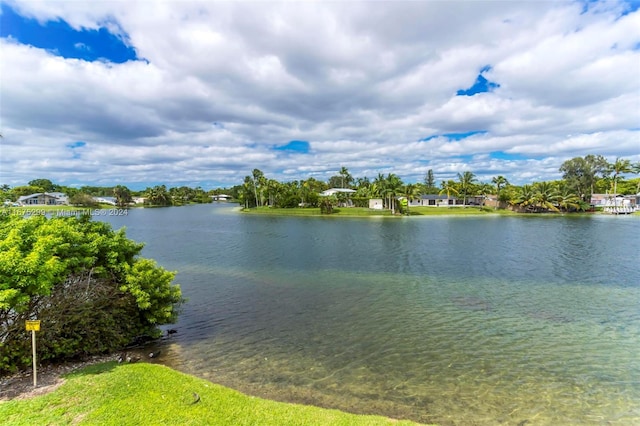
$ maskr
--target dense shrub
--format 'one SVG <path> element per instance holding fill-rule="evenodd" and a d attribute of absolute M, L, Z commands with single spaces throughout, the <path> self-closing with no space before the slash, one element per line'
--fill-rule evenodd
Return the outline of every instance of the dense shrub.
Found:
<path fill-rule="evenodd" d="M 24 367 L 30 363 L 30 341 L 25 330 L 25 320 L 41 319 L 38 349 L 40 360 L 58 360 L 114 351 L 141 335 L 156 335 L 158 325 L 175 321 L 179 305 L 182 301 L 179 286 L 172 284 L 174 274 L 163 269 L 150 260 L 138 257 L 143 245 L 126 238 L 124 230 L 114 231 L 109 224 L 91 221 L 88 216 L 48 218 L 41 216 L 24 218 L 20 216 L 0 215 L 0 373 L 11 371 Z"/>

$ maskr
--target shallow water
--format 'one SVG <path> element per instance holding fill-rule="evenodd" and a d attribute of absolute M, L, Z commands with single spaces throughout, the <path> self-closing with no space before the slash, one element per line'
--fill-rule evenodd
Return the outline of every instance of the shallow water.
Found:
<path fill-rule="evenodd" d="M 163 342 L 162 363 L 259 396 L 441 424 L 552 424 L 640 424 L 640 283 L 638 267 L 640 220 L 636 217 L 451 217 L 347 219 L 245 216 L 234 212 L 228 205 L 201 205 L 179 208 L 132 210 L 127 217 L 107 217 L 114 227 L 127 226 L 127 236 L 147 243 L 143 254 L 178 272 L 176 279 L 188 300 L 176 328 L 179 332 Z"/>

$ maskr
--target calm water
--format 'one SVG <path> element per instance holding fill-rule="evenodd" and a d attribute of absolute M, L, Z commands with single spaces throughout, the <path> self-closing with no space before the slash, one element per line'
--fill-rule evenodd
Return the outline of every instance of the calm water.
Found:
<path fill-rule="evenodd" d="M 162 362 L 176 368 L 252 394 L 277 399 L 442 424 L 549 424 L 640 424 L 640 217 L 444 217 L 373 219 L 302 218 L 246 216 L 233 211 L 229 205 L 200 205 L 178 208 L 131 210 L 127 217 L 106 217 L 117 228 L 126 225 L 128 237 L 147 243 L 143 254 L 178 272 L 176 280 L 189 300 L 176 327 L 179 332 L 163 342 Z"/>

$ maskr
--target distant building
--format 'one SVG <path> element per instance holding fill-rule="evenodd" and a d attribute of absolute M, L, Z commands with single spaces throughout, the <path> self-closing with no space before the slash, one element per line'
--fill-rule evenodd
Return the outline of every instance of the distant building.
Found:
<path fill-rule="evenodd" d="M 230 201 L 232 198 L 232 196 L 225 194 L 215 194 L 217 195 L 212 195 L 211 197 L 213 201 Z"/>
<path fill-rule="evenodd" d="M 428 195 L 422 195 L 418 198 L 412 200 L 409 204 L 410 207 L 423 206 L 439 207 L 448 206 L 462 205 L 464 201 L 454 196 L 447 197 L 446 195 L 426 194 Z"/>
<path fill-rule="evenodd" d="M 381 199 L 375 198 L 371 198 L 373 199 L 369 199 L 369 208 L 371 209 L 378 210 L 382 210 L 383 208 L 383 200 Z"/>
<path fill-rule="evenodd" d="M 345 188 L 331 188 L 324 191 L 319 194 L 320 196 L 325 197 L 335 195 L 339 193 L 343 193 L 350 194 L 356 193 L 356 190 Z"/>
<path fill-rule="evenodd" d="M 600 207 L 605 209 L 605 211 L 621 209 L 627 212 L 638 210 L 638 204 L 640 200 L 640 194 L 633 195 L 607 194 L 591 194 L 590 205 L 593 207 Z"/>
<path fill-rule="evenodd" d="M 110 197 L 104 196 L 106 197 L 93 197 L 94 201 L 99 202 L 97 203 L 103 204 L 116 205 L 116 198 L 114 197 Z"/>
<path fill-rule="evenodd" d="M 37 193 L 25 196 L 18 197 L 17 203 L 22 206 L 30 206 L 45 205 L 49 206 L 56 205 L 68 205 L 68 197 L 64 193 L 56 192 L 49 193 L 45 192 L 46 193 Z"/>

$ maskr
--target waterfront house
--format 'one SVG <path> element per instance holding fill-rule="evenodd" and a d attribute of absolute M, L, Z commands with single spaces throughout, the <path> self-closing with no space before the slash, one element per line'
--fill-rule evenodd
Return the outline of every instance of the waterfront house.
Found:
<path fill-rule="evenodd" d="M 592 207 L 600 207 L 604 209 L 604 211 L 611 212 L 617 212 L 630 213 L 638 210 L 638 202 L 640 198 L 640 194 L 632 195 L 610 194 L 592 194 L 591 197 L 590 203 Z"/>
<path fill-rule="evenodd" d="M 232 196 L 225 194 L 216 194 L 211 196 L 212 200 L 212 201 L 216 201 L 225 202 L 230 201 L 232 198 Z"/>
<path fill-rule="evenodd" d="M 410 207 L 430 206 L 431 207 L 441 207 L 463 205 L 463 200 L 458 198 L 454 196 L 447 197 L 447 195 L 429 194 L 425 194 L 427 195 L 422 195 L 418 198 L 412 200 L 409 204 Z"/>
<path fill-rule="evenodd" d="M 319 196 L 322 197 L 336 196 L 339 194 L 344 194 L 347 196 L 346 200 L 339 203 L 338 205 L 342 207 L 353 207 L 353 202 L 349 197 L 356 192 L 355 190 L 346 188 L 331 188 L 319 193 Z"/>
<path fill-rule="evenodd" d="M 329 196 L 336 195 L 339 193 L 343 193 L 350 194 L 356 193 L 356 190 L 345 188 L 331 188 L 324 191 L 319 194 L 320 196 L 325 197 Z"/>
<path fill-rule="evenodd" d="M 17 203 L 22 206 L 33 206 L 44 205 L 48 206 L 57 205 L 68 205 L 68 197 L 63 193 L 57 192 L 53 192 L 49 193 L 45 192 L 46 193 L 37 193 L 19 197 Z"/>

